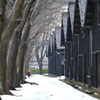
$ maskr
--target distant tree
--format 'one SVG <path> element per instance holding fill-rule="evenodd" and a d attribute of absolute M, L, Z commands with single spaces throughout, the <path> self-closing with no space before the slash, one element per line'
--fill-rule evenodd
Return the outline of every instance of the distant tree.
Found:
<path fill-rule="evenodd" d="M 38 44 L 36 45 L 34 46 L 36 46 L 35 49 L 35 56 L 37 60 L 39 67 L 39 74 L 43 74 L 42 71 L 43 66 L 42 61 L 43 63 L 43 59 L 45 56 L 45 48 L 47 37 L 48 37 L 47 34 L 43 34 L 42 33 L 41 38 Z"/>

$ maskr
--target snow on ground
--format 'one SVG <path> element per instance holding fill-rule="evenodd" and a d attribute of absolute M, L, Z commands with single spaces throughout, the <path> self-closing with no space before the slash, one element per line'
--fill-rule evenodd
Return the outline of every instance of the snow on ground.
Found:
<path fill-rule="evenodd" d="M 1 96 L 2 100 L 9 100 L 7 99 L 12 100 L 99 100 L 97 99 L 92 97 L 75 89 L 69 85 L 66 84 L 60 81 L 59 82 L 59 78 L 54 78 L 48 77 L 41 75 L 34 75 L 31 77 L 26 79 L 26 81 L 38 83 L 40 85 L 38 85 L 22 84 L 22 88 L 17 88 L 16 87 L 17 91 L 11 90 L 11 92 L 16 96 L 12 96 L 6 95 Z"/>

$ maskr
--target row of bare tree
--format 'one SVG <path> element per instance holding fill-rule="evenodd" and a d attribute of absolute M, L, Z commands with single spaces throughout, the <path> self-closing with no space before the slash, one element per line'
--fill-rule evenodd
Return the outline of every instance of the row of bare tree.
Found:
<path fill-rule="evenodd" d="M 22 84 L 24 80 L 23 75 L 23 67 L 25 54 L 27 46 L 27 41 L 26 41 L 29 34 L 29 31 L 31 27 L 31 25 L 34 21 L 36 17 L 37 17 L 39 13 L 41 8 L 42 8 L 44 4 L 43 3 L 45 2 L 41 2 L 44 0 L 0 0 L 0 94 L 12 94 L 8 91 L 11 89 L 16 89 L 14 88 L 20 86 L 21 82 Z"/>
<path fill-rule="evenodd" d="M 48 38 L 53 28 L 59 24 L 58 20 L 59 15 L 58 11 L 62 12 L 60 8 L 64 5 L 66 0 L 0 0 L 0 95 L 5 94 L 11 94 L 9 90 L 11 89 L 15 89 L 15 87 L 19 87 L 22 82 L 23 84 L 24 80 L 25 73 L 28 66 L 29 61 L 31 57 L 31 55 L 30 55 L 32 51 L 35 51 L 35 55 L 39 64 L 40 68 L 40 74 L 42 74 L 42 61 L 44 56 L 45 42 Z M 63 10 L 65 10 L 66 6 L 65 9 L 63 6 Z"/>

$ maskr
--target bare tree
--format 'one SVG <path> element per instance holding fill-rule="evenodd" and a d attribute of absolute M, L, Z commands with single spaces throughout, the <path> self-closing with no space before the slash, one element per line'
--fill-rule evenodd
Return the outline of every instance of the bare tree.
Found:
<path fill-rule="evenodd" d="M 35 50 L 35 56 L 37 60 L 39 67 L 39 74 L 42 74 L 42 70 L 43 64 L 42 66 L 43 59 L 45 55 L 45 47 L 46 41 L 48 36 L 47 35 L 49 34 L 42 34 L 40 38 L 41 38 L 38 44 L 36 45 Z"/>

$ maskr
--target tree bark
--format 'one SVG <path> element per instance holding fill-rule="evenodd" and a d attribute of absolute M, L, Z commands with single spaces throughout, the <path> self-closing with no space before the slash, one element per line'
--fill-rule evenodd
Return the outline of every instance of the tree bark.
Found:
<path fill-rule="evenodd" d="M 43 66 L 42 61 L 40 61 L 39 66 L 39 74 L 43 74 L 42 68 Z"/>
<path fill-rule="evenodd" d="M 0 41 L 1 39 L 2 33 L 4 24 L 5 12 L 6 0 L 0 0 Z"/>

